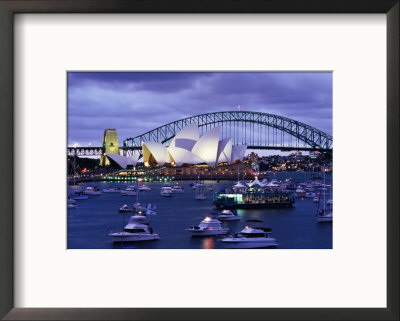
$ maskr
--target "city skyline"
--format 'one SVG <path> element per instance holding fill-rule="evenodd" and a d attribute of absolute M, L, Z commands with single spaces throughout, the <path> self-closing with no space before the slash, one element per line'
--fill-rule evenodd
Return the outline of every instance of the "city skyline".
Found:
<path fill-rule="evenodd" d="M 301 121 L 332 135 L 332 72 L 218 72 L 68 72 L 68 145 L 89 146 L 100 146 L 103 132 L 108 128 L 117 128 L 120 143 L 126 138 L 138 135 L 170 122 L 186 117 L 208 112 L 238 110 L 271 113 Z"/>

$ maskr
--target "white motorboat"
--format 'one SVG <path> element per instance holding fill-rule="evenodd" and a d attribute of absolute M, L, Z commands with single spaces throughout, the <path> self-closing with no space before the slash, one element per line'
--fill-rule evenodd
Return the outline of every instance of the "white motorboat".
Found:
<path fill-rule="evenodd" d="M 158 234 L 154 233 L 152 229 L 149 225 L 141 223 L 140 220 L 145 220 L 147 217 L 140 215 L 132 216 L 128 224 L 124 228 L 122 232 L 109 233 L 109 235 L 114 242 L 137 242 L 144 241 L 157 240 L 160 238 Z"/>
<path fill-rule="evenodd" d="M 160 195 L 164 197 L 171 197 L 173 192 L 171 187 L 169 186 L 163 186 L 161 189 Z"/>
<path fill-rule="evenodd" d="M 127 204 L 126 204 L 122 206 L 119 210 L 120 213 L 124 213 L 133 211 L 131 210 Z"/>
<path fill-rule="evenodd" d="M 180 194 L 184 193 L 184 190 L 182 186 L 178 184 L 174 185 L 172 188 L 172 192 L 175 194 Z"/>
<path fill-rule="evenodd" d="M 110 187 L 108 188 L 104 188 L 103 191 L 105 193 L 120 193 L 121 191 L 119 187 Z"/>
<path fill-rule="evenodd" d="M 121 195 L 124 196 L 135 196 L 137 195 L 137 191 L 135 186 L 128 186 L 126 189 L 121 191 Z"/>
<path fill-rule="evenodd" d="M 318 203 L 319 202 L 319 198 L 318 197 L 314 197 L 313 200 L 314 203 Z"/>
<path fill-rule="evenodd" d="M 297 192 L 295 193 L 299 195 L 303 195 L 307 192 L 300 186 L 298 186 L 295 192 Z"/>
<path fill-rule="evenodd" d="M 67 203 L 68 204 L 76 204 L 76 200 L 72 198 L 68 198 Z"/>
<path fill-rule="evenodd" d="M 102 194 L 101 193 L 101 191 L 96 187 L 92 186 L 88 186 L 84 191 L 83 193 L 87 195 L 93 196 L 98 195 Z"/>
<path fill-rule="evenodd" d="M 229 232 L 229 228 L 224 228 L 221 226 L 221 222 L 217 219 L 210 218 L 208 215 L 206 218 L 202 220 L 198 226 L 192 226 L 185 230 L 192 233 L 192 236 L 206 236 L 221 235 L 226 234 Z"/>
<path fill-rule="evenodd" d="M 75 204 L 73 203 L 68 203 L 67 206 L 67 208 L 76 208 L 77 206 L 75 202 Z"/>
<path fill-rule="evenodd" d="M 305 197 L 308 198 L 312 198 L 316 197 L 316 194 L 313 192 L 306 192 Z"/>
<path fill-rule="evenodd" d="M 145 185 L 139 187 L 139 191 L 151 191 L 151 188 L 147 186 L 143 186 Z"/>
<path fill-rule="evenodd" d="M 195 189 L 199 187 L 205 187 L 205 184 L 199 181 L 198 181 L 192 185 L 192 188 Z"/>
<path fill-rule="evenodd" d="M 237 214 L 235 210 L 224 209 L 218 217 L 218 220 L 224 221 L 240 220 L 240 216 Z"/>
<path fill-rule="evenodd" d="M 232 248 L 259 248 L 274 247 L 278 245 L 276 239 L 272 237 L 271 228 L 254 228 L 246 226 L 240 233 L 232 236 L 229 236 L 221 240 L 229 247 Z"/>

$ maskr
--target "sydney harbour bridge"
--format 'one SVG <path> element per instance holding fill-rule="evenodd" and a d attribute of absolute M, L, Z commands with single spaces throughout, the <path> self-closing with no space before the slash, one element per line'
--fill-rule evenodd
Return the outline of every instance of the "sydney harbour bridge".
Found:
<path fill-rule="evenodd" d="M 231 137 L 233 145 L 247 145 L 247 149 L 257 149 L 289 151 L 310 151 L 331 152 L 333 147 L 333 137 L 324 132 L 306 124 L 292 119 L 277 115 L 266 113 L 246 111 L 226 111 L 222 112 L 217 112 L 201 114 L 174 121 L 137 136 L 126 138 L 123 142 L 123 146 L 119 147 L 120 153 L 127 156 L 132 155 L 141 155 L 142 142 L 158 142 L 167 146 L 176 133 L 186 126 L 192 123 L 197 123 L 201 134 L 217 126 L 221 126 L 221 138 Z M 101 155 L 104 151 L 104 147 L 68 147 L 68 156 L 86 156 Z"/>

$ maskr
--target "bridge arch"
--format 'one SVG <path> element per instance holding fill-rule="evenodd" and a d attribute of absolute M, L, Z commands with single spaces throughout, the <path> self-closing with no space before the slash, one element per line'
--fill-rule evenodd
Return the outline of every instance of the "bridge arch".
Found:
<path fill-rule="evenodd" d="M 248 145 L 248 148 L 261 149 L 286 149 L 323 150 L 328 151 L 332 150 L 333 140 L 332 136 L 307 124 L 282 116 L 266 113 L 246 111 L 224 111 L 220 112 L 206 113 L 184 118 L 161 126 L 136 137 L 131 137 L 124 140 L 124 147 L 128 149 L 140 149 L 143 142 L 151 141 L 168 144 L 178 131 L 192 123 L 198 123 L 201 133 L 203 133 L 216 126 L 222 126 L 222 138 L 231 137 L 234 145 Z"/>

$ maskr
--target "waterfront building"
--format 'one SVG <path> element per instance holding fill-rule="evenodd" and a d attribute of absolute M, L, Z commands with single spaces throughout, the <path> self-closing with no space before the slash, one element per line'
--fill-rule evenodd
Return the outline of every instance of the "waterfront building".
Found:
<path fill-rule="evenodd" d="M 220 165 L 229 165 L 242 160 L 247 147 L 246 145 L 237 145 L 233 146 L 231 137 L 220 140 L 220 136 L 221 128 L 217 126 L 200 136 L 199 135 L 198 124 L 192 123 L 185 127 L 175 135 L 168 147 L 156 142 L 142 142 L 143 161 L 146 167 L 154 167 L 161 166 L 168 164 L 179 167 L 183 165 L 196 165 L 203 164 L 212 167 L 216 167 Z"/>

